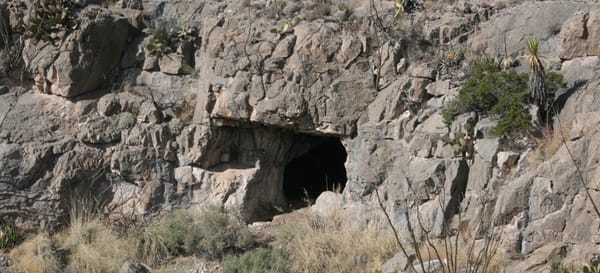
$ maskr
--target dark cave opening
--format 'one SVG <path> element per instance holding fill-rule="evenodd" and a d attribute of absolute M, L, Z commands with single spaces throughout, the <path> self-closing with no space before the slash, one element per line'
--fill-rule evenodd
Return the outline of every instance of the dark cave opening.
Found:
<path fill-rule="evenodd" d="M 346 160 L 347 156 L 346 150 L 339 138 L 331 137 L 315 137 L 314 143 L 306 152 L 291 160 L 285 167 L 284 174 L 283 190 L 289 207 L 294 209 L 307 206 L 310 200 L 314 201 L 323 191 L 343 191 L 347 180 L 346 171 L 344 164 Z"/>

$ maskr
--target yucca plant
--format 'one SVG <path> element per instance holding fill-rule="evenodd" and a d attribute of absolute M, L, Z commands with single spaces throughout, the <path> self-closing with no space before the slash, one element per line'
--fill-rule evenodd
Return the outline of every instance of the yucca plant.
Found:
<path fill-rule="evenodd" d="M 21 235 L 18 231 L 16 227 L 10 222 L 4 219 L 0 218 L 0 250 L 8 249 L 13 247 L 20 243 L 23 237 Z"/>
<path fill-rule="evenodd" d="M 581 268 L 581 272 L 584 273 L 600 273 L 600 260 L 596 261 L 594 261 L 590 263 L 586 263 L 582 264 Z"/>
<path fill-rule="evenodd" d="M 528 52 L 529 50 L 528 62 L 530 69 L 528 85 L 529 92 L 532 103 L 538 106 L 541 111 L 546 112 L 549 110 L 549 105 L 546 105 L 546 91 L 544 86 L 545 78 L 545 70 L 542 61 L 538 55 L 539 49 L 539 41 L 533 37 L 532 39 L 528 40 L 527 46 Z"/>
<path fill-rule="evenodd" d="M 352 11 L 352 10 L 347 4 L 343 3 L 337 5 L 338 10 L 342 12 L 343 13 L 345 17 L 349 17 L 351 15 Z"/>
<path fill-rule="evenodd" d="M 395 0 L 395 18 L 401 18 L 405 11 L 405 0 Z"/>

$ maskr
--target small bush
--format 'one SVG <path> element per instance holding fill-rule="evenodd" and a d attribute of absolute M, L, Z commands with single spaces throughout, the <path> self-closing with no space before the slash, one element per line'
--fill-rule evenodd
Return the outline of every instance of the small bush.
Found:
<path fill-rule="evenodd" d="M 25 27 L 25 36 L 29 38 L 35 38 L 40 40 L 49 41 L 55 40 L 60 38 L 61 33 L 66 33 L 70 32 L 77 27 L 78 23 L 77 17 L 74 14 L 74 3 L 70 0 L 38 0 L 33 3 L 32 15 L 31 13 L 29 21 Z"/>
<path fill-rule="evenodd" d="M 240 217 L 219 207 L 210 206 L 203 211 L 200 217 L 197 221 L 197 231 L 201 236 L 197 244 L 197 248 L 200 252 L 200 254 L 204 254 L 211 258 L 221 258 L 224 254 L 246 250 L 254 244 L 254 240 L 246 224 L 242 221 Z"/>
<path fill-rule="evenodd" d="M 258 248 L 254 250 L 246 252 L 240 256 L 226 256 L 223 262 L 224 273 L 285 273 L 290 271 L 287 268 L 287 263 L 282 253 L 275 249 Z"/>
<path fill-rule="evenodd" d="M 502 71 L 500 65 L 492 58 L 484 58 L 476 62 L 469 77 L 459 92 L 457 99 L 445 108 L 442 113 L 445 123 L 450 125 L 456 116 L 463 113 L 474 112 L 481 116 L 489 116 L 497 119 L 498 123 L 494 131 L 498 135 L 512 135 L 526 133 L 531 127 L 531 117 L 529 110 L 528 74 L 524 73 L 517 73 L 513 71 Z M 545 86 L 547 94 L 546 105 L 553 105 L 556 91 L 564 85 L 561 75 L 553 72 L 548 72 L 545 79 Z"/>
<path fill-rule="evenodd" d="M 18 231 L 15 225 L 8 221 L 4 219 L 0 218 L 0 250 L 8 249 L 13 247 L 20 243 L 23 237 Z"/>
<path fill-rule="evenodd" d="M 195 28 L 172 21 L 164 21 L 159 20 L 155 24 L 151 38 L 145 48 L 152 54 L 160 58 L 164 55 L 176 51 L 179 45 L 184 42 L 190 42 L 194 43 L 196 41 L 197 31 Z"/>
<path fill-rule="evenodd" d="M 139 254 L 139 258 L 149 264 L 157 265 L 167 257 L 173 256 L 198 254 L 213 259 L 222 258 L 225 254 L 233 253 L 250 248 L 255 243 L 245 223 L 237 216 L 221 208 L 214 206 L 209 206 L 203 210 L 198 218 L 184 211 L 177 211 L 163 218 L 158 224 L 151 226 L 145 231 L 140 234 L 137 248 Z"/>

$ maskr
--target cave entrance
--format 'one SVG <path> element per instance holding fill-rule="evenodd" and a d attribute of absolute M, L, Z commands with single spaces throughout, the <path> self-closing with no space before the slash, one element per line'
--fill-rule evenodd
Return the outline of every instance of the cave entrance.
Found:
<path fill-rule="evenodd" d="M 283 191 L 289 207 L 295 209 L 308 206 L 313 201 L 324 191 L 343 191 L 347 180 L 346 170 L 344 164 L 346 160 L 347 156 L 346 150 L 338 137 L 316 137 L 312 136 L 308 142 L 300 143 L 303 145 L 310 143 L 305 151 L 289 161 L 284 170 L 284 174 Z M 307 138 L 298 138 L 298 141 L 307 141 Z"/>

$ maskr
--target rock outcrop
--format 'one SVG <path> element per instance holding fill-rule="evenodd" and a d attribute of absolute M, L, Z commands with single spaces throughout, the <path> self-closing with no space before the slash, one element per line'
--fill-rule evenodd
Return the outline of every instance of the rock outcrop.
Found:
<path fill-rule="evenodd" d="M 349 222 L 359 225 L 381 217 L 379 198 L 403 236 L 407 236 L 406 223 L 424 217 L 431 230 L 427 236 L 444 237 L 447 222 L 458 226 L 457 211 L 462 211 L 465 222 L 474 221 L 483 215 L 504 232 L 502 245 L 511 260 L 509 269 L 542 273 L 551 259 L 576 260 L 598 254 L 600 219 L 594 213 L 586 187 L 595 201 L 600 200 L 597 147 L 600 143 L 599 95 L 600 81 L 600 5 L 591 1 L 532 1 L 505 8 L 506 1 L 459 1 L 447 7 L 432 2 L 388 28 L 374 25 L 367 5 L 356 1 L 350 15 L 309 1 L 291 1 L 281 10 L 263 1 L 123 1 L 103 7 L 88 2 L 72 9 L 79 23 L 58 40 L 45 41 L 26 37 L 23 53 L 29 81 L 0 80 L 0 122 L 0 214 L 14 220 L 23 230 L 56 229 L 66 222 L 71 198 L 93 194 L 110 220 L 144 221 L 175 208 L 198 209 L 211 202 L 237 209 L 247 221 L 266 220 L 297 205 L 284 194 L 285 167 L 292 161 L 331 139 L 340 140 L 345 150 L 345 186 L 339 195 L 328 192 L 318 199 L 314 211 L 322 212 L 331 206 L 340 206 Z M 555 106 L 560 112 L 553 128 L 566 132 L 566 142 L 556 141 L 553 153 L 536 159 L 534 143 L 552 140 L 517 140 L 520 146 L 493 134 L 494 118 L 469 113 L 458 116 L 452 124 L 444 123 L 442 109 L 457 96 L 470 61 L 469 54 L 485 53 L 503 58 L 525 59 L 526 40 L 534 36 L 541 40 L 541 54 L 549 56 L 547 69 L 561 72 L 568 87 L 560 92 Z M 383 23 L 395 16 L 393 1 L 382 1 L 377 7 Z M 397 257 L 387 263 L 385 271 L 404 270 L 410 261 Z M 445 138 L 458 133 L 469 136 L 458 149 Z M 156 35 L 163 24 L 179 29 L 162 40 Z M 516 61 L 514 70 L 525 71 L 529 67 Z M 581 181 L 575 162 L 584 173 Z"/>

